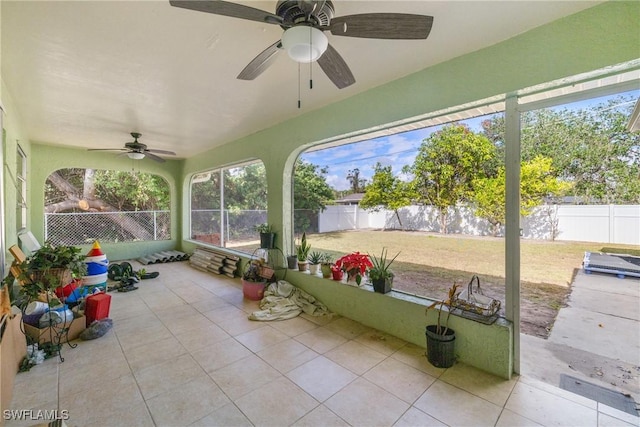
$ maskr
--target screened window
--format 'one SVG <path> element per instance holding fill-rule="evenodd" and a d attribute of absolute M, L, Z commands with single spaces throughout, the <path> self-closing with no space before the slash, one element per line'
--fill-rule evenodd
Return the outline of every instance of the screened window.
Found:
<path fill-rule="evenodd" d="M 16 221 L 17 230 L 19 231 L 27 227 L 27 202 L 26 204 L 27 196 L 27 159 L 25 153 L 19 145 L 17 147 L 16 175 L 17 197 L 17 204 Z"/>
<path fill-rule="evenodd" d="M 191 238 L 196 241 L 217 246 L 229 248 L 249 253 L 259 246 L 258 235 L 255 229 L 256 225 L 267 222 L 267 198 L 266 175 L 264 165 L 260 160 L 195 174 L 191 182 Z"/>
<path fill-rule="evenodd" d="M 121 242 L 171 240 L 170 191 L 167 181 L 162 177 L 150 174 L 120 171 L 72 168 L 57 170 L 48 177 L 45 188 L 45 238 L 55 244 L 73 245 L 90 243 L 95 240 L 113 243 Z"/>

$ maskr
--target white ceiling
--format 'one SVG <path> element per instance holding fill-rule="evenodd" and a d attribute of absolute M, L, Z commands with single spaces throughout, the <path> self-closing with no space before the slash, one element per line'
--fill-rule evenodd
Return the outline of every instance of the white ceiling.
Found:
<path fill-rule="evenodd" d="M 242 81 L 235 78 L 249 61 L 281 37 L 282 29 L 278 26 L 175 8 L 166 1 L 3 1 L 2 6 L 2 76 L 18 110 L 6 114 L 19 114 L 30 141 L 89 148 L 118 148 L 131 139 L 128 132 L 137 131 L 143 134 L 141 141 L 151 148 L 175 151 L 182 158 L 190 157 L 209 149 L 433 65 L 496 43 L 546 23 L 595 5 L 600 2 L 570 1 L 358 1 L 334 0 L 335 16 L 372 12 L 401 12 L 434 15 L 433 29 L 427 41 L 394 41 L 328 36 L 330 42 L 350 66 L 356 80 L 353 86 L 339 90 L 329 81 L 316 64 L 313 68 L 313 91 L 308 89 L 309 66 L 303 65 L 301 91 L 302 109 L 298 109 L 298 65 L 281 53 L 273 65 L 254 81 Z M 253 7 L 274 13 L 276 1 L 242 1 Z"/>

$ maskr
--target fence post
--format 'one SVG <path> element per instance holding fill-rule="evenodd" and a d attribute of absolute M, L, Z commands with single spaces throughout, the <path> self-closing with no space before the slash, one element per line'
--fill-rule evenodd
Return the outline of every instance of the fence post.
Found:
<path fill-rule="evenodd" d="M 615 243 L 615 214 L 614 205 L 610 203 L 608 212 L 609 220 L 609 230 L 608 243 Z"/>
<path fill-rule="evenodd" d="M 158 240 L 157 239 L 157 211 L 154 210 L 153 213 L 153 229 L 154 241 Z"/>
<path fill-rule="evenodd" d="M 48 216 L 50 215 L 45 213 L 44 218 L 44 240 L 47 241 L 48 237 Z"/>

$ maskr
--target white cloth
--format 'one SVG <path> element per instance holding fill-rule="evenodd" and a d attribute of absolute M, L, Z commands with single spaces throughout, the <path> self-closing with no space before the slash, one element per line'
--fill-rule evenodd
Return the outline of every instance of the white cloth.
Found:
<path fill-rule="evenodd" d="M 265 290 L 263 298 L 260 302 L 261 311 L 255 311 L 249 315 L 249 320 L 263 321 L 284 320 L 296 317 L 303 312 L 313 316 L 319 316 L 331 314 L 326 306 L 307 293 L 287 282 L 281 279 L 280 281 L 270 284 Z"/>

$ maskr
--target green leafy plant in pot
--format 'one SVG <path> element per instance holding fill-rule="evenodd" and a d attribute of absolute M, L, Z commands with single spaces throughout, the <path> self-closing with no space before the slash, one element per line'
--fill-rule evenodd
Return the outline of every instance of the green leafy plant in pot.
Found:
<path fill-rule="evenodd" d="M 266 223 L 262 223 L 255 226 L 256 231 L 258 231 L 260 235 L 260 248 L 265 249 L 275 249 L 275 244 L 276 234 L 272 226 Z"/>
<path fill-rule="evenodd" d="M 49 242 L 45 242 L 43 246 L 34 252 L 23 262 L 19 266 L 21 271 L 19 279 L 24 283 L 20 290 L 31 300 L 35 300 L 39 298 L 43 298 L 42 294 L 54 290 L 60 286 L 64 286 L 70 283 L 74 277 L 78 278 L 86 274 L 86 265 L 84 261 L 85 256 L 80 254 L 81 249 L 76 247 L 62 245 L 54 246 Z M 54 301 L 50 299 L 50 305 L 54 305 Z"/>
<path fill-rule="evenodd" d="M 296 249 L 298 261 L 298 267 L 299 271 L 306 271 L 308 264 L 308 258 L 311 247 L 307 242 L 306 235 L 306 231 L 301 238 L 300 244 L 296 246 Z"/>
<path fill-rule="evenodd" d="M 447 326 L 451 312 L 451 301 L 455 300 L 458 293 L 458 285 L 454 283 L 448 292 L 448 299 L 435 302 L 427 308 L 427 316 L 429 310 L 434 309 L 438 310 L 437 319 L 437 324 L 426 326 L 427 357 L 429 362 L 433 365 L 440 368 L 447 368 L 452 366 L 455 361 L 455 331 Z M 447 313 L 443 323 L 442 319 L 442 311 L 446 308 Z"/>
<path fill-rule="evenodd" d="M 387 249 L 383 247 L 380 257 L 369 255 L 372 265 L 368 271 L 369 279 L 370 277 L 375 292 L 382 293 L 387 293 L 391 291 L 394 274 L 390 267 L 391 265 L 400 253 L 399 251 L 393 258 L 389 259 Z"/>
<path fill-rule="evenodd" d="M 333 264 L 333 257 L 332 255 L 328 253 L 324 253 L 321 260 L 320 267 L 322 274 L 323 278 L 331 278 L 332 274 L 331 268 Z"/>
<path fill-rule="evenodd" d="M 243 293 L 246 298 L 253 300 L 259 300 L 263 297 L 265 285 L 267 284 L 267 280 L 264 276 L 264 265 L 262 260 L 257 259 L 253 259 L 248 261 L 243 272 L 242 277 Z"/>

